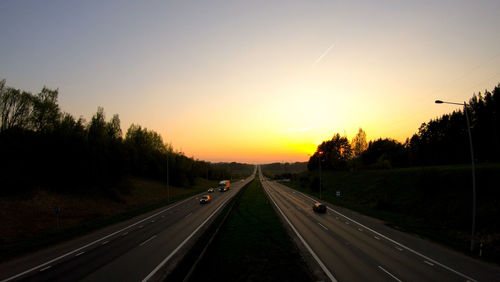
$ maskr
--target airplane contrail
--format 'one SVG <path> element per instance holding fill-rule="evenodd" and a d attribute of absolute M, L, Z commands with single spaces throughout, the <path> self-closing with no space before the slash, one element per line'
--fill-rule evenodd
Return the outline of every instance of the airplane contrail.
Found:
<path fill-rule="evenodd" d="M 319 55 L 318 59 L 311 65 L 314 66 L 322 60 L 334 46 L 336 44 L 336 40 L 335 42 L 331 44 L 327 50 L 320 56 Z"/>

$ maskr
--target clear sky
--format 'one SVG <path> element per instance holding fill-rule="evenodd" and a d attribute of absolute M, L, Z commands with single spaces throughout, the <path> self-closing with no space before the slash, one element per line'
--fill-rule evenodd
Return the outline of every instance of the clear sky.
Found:
<path fill-rule="evenodd" d="M 119 113 L 124 133 L 132 122 L 154 130 L 177 149 L 198 159 L 213 161 L 235 161 L 257 163 L 277 161 L 305 161 L 319 143 L 338 133 L 352 138 L 361 126 L 367 133 L 368 139 L 388 137 L 403 141 L 417 131 L 420 124 L 458 108 L 448 105 L 435 105 L 434 99 L 462 102 L 478 91 L 490 90 L 500 82 L 500 1 L 152 1 L 48 1 L 0 1 L 0 78 L 7 78 L 7 85 L 36 92 L 44 86 L 59 89 L 59 103 L 63 111 L 89 119 L 101 105 L 109 117 Z"/>

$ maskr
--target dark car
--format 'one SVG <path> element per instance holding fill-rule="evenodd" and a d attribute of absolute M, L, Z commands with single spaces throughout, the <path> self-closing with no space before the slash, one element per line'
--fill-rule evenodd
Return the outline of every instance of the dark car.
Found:
<path fill-rule="evenodd" d="M 208 193 L 213 193 L 214 192 L 214 188 L 209 188 L 208 191 Z"/>
<path fill-rule="evenodd" d="M 320 213 L 326 213 L 327 208 L 326 207 L 324 204 L 317 202 L 313 205 L 313 211 Z"/>

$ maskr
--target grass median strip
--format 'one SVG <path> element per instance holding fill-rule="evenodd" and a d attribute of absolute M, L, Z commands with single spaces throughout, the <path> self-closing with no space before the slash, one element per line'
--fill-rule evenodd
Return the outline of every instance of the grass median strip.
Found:
<path fill-rule="evenodd" d="M 277 280 L 290 281 L 310 281 L 314 279 L 305 264 L 296 247 L 286 232 L 273 208 L 265 195 L 257 177 L 246 189 L 236 203 L 227 220 L 223 225 L 194 272 L 189 281 L 273 281 Z"/>

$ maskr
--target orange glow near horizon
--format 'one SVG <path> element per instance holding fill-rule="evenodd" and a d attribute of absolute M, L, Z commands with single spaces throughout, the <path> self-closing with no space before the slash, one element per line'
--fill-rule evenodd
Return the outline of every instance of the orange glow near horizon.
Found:
<path fill-rule="evenodd" d="M 367 139 L 390 138 L 403 142 L 417 132 L 421 124 L 461 107 L 436 106 L 433 100 L 466 101 L 476 92 L 493 89 L 500 80 L 499 4 L 494 1 L 465 1 L 452 3 L 437 1 L 431 5 L 417 1 L 289 1 L 229 1 L 215 4 L 211 1 L 156 1 L 147 5 L 136 2 L 118 5 L 105 1 L 97 7 L 92 1 L 63 5 L 40 4 L 35 8 L 12 0 L 1 7 L 5 11 L 0 19 L 5 31 L 0 50 L 1 79 L 5 78 L 10 86 L 37 93 L 44 86 L 59 90 L 59 104 L 62 111 L 90 120 L 98 106 L 102 106 L 109 117 L 119 113 L 123 133 L 133 122 L 157 132 L 178 151 L 200 160 L 260 163 L 305 161 L 321 142 L 330 139 L 336 133 L 347 136 L 350 141 L 360 127 L 367 133 Z"/>
<path fill-rule="evenodd" d="M 367 141 L 379 138 L 392 138 L 402 142 L 416 132 L 421 123 L 426 121 L 431 117 L 438 116 L 441 109 L 432 108 L 432 104 L 424 111 L 411 108 L 394 107 L 389 102 L 402 99 L 374 88 L 370 91 L 365 87 L 329 85 L 320 78 L 315 78 L 305 73 L 304 78 L 288 85 L 284 88 L 267 86 L 262 89 L 250 89 L 242 90 L 236 87 L 214 87 L 199 103 L 180 110 L 179 118 L 166 122 L 160 121 L 151 128 L 166 128 L 161 134 L 165 136 L 172 136 L 172 139 L 165 138 L 165 142 L 171 142 L 176 149 L 198 159 L 213 161 L 236 161 L 252 163 L 307 161 L 322 141 L 328 140 L 336 133 L 347 136 L 350 141 L 361 127 L 367 134 Z M 227 95 L 221 100 L 211 100 L 212 93 L 233 92 L 239 92 L 238 99 Z M 417 96 L 417 90 L 407 90 L 408 97 Z M 266 92 L 270 95 L 252 95 L 258 93 Z M 194 88 L 189 91 L 197 92 L 203 90 Z M 351 93 L 347 95 L 334 93 Z"/>

